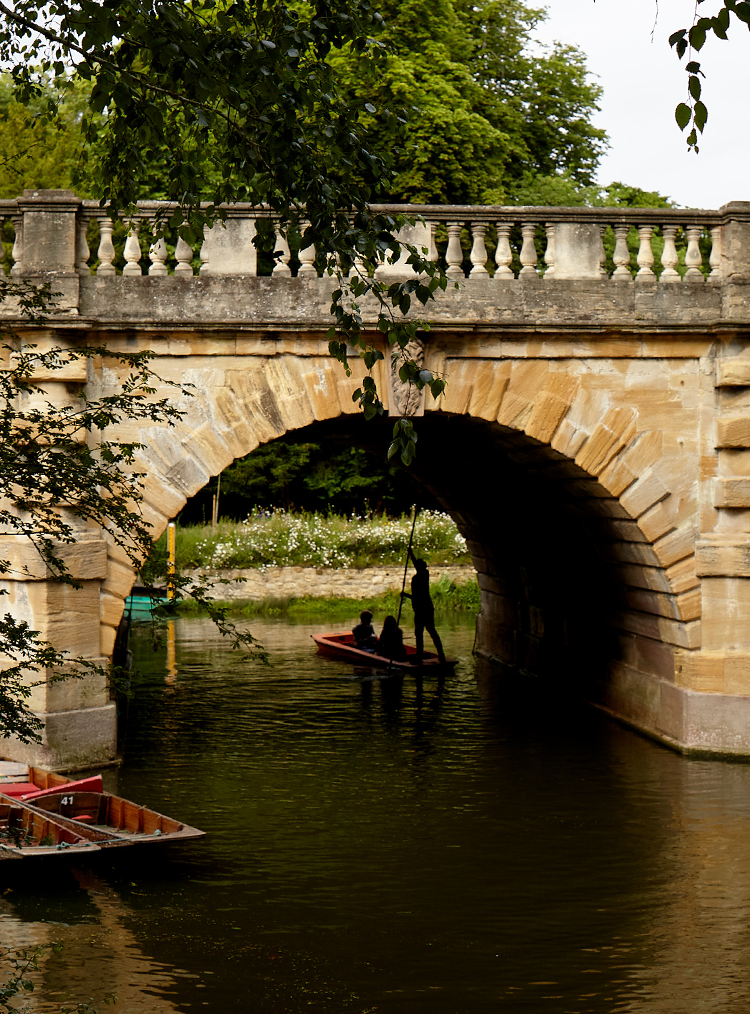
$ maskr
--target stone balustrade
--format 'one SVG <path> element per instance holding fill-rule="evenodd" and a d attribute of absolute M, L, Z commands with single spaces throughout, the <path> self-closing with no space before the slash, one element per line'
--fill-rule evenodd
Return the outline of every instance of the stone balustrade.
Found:
<path fill-rule="evenodd" d="M 399 239 L 425 250 L 458 285 L 428 309 L 435 322 L 566 325 L 605 322 L 628 315 L 634 324 L 646 317 L 670 325 L 702 322 L 709 326 L 750 317 L 744 287 L 750 284 L 750 203 L 734 202 L 718 210 L 625 208 L 375 205 L 373 211 L 402 213 L 415 222 L 401 230 Z M 0 204 L 0 216 L 15 227 L 11 273 L 15 278 L 54 280 L 59 312 L 92 320 L 172 322 L 238 321 L 273 326 L 277 321 L 327 324 L 332 280 L 325 271 L 325 252 L 302 246 L 299 233 L 284 236 L 270 211 L 240 204 L 228 208 L 226 221 L 206 230 L 202 243 L 193 247 L 172 231 L 152 242 L 155 224 L 166 221 L 176 206 L 167 202 L 142 202 L 115 246 L 112 223 L 97 203 L 80 200 L 68 191 L 38 191 Z M 377 266 L 378 276 L 401 279 L 413 275 L 405 248 L 397 260 Z M 0 315 L 13 316 L 13 306 L 4 304 Z M 369 270 L 361 261 L 355 270 Z"/>
<path fill-rule="evenodd" d="M 442 228 L 448 236 L 443 263 L 450 278 L 490 276 L 502 281 L 518 277 L 594 278 L 609 276 L 616 281 L 658 279 L 663 282 L 716 280 L 721 274 L 721 214 L 717 212 L 688 212 L 658 209 L 502 208 L 375 205 L 374 211 L 400 212 L 417 218 L 417 224 L 402 231 L 405 241 L 427 249 L 432 260 L 438 260 L 436 235 Z M 207 231 L 202 245 L 195 247 L 178 238 L 173 257 L 169 258 L 163 237 L 149 247 L 149 267 L 143 268 L 139 232 L 144 226 L 153 228 L 175 207 L 165 202 L 144 202 L 132 222 L 125 246 L 123 275 L 212 274 L 260 275 L 255 239 L 259 220 L 273 220 L 270 214 L 241 204 L 230 209 L 227 221 Z M 103 275 L 115 275 L 111 220 L 85 201 L 78 217 L 78 271 L 88 273 L 91 252 L 86 241 L 88 222 L 97 220 L 100 232 L 95 273 Z M 289 243 L 274 221 L 276 264 L 269 273 L 275 277 L 323 274 L 316 264 L 316 247 L 294 247 L 294 265 Z M 412 274 L 404 254 L 395 264 L 381 266 L 382 274 Z M 614 232 L 613 268 L 609 272 L 603 238 L 608 227 Z M 471 236 L 470 269 L 466 270 L 461 233 Z M 630 230 L 637 230 L 639 245 L 634 259 L 627 243 Z M 710 248 L 709 271 L 704 275 L 701 242 Z M 680 259 L 676 243 L 678 233 L 685 251 Z M 488 232 L 493 233 L 492 254 L 487 249 Z M 201 262 L 197 272 L 192 265 L 195 259 Z M 654 249 L 657 231 L 662 241 Z"/>
<path fill-rule="evenodd" d="M 693 283 L 718 280 L 724 272 L 728 251 L 722 241 L 724 230 L 732 223 L 750 224 L 750 204 L 736 202 L 714 212 L 688 209 L 394 205 L 373 205 L 374 212 L 403 213 L 417 222 L 401 232 L 403 239 L 429 251 L 430 259 L 442 261 L 450 278 L 491 277 L 498 281 L 533 278 L 626 280 Z M 227 210 L 227 220 L 206 231 L 202 245 L 193 248 L 179 237 L 171 257 L 163 237 L 152 244 L 145 259 L 138 233 L 167 219 L 176 206 L 168 202 L 140 202 L 124 247 L 124 268 L 116 269 L 112 222 L 95 202 L 79 200 L 63 190 L 27 193 L 22 199 L 0 201 L 0 218 L 14 222 L 13 275 L 56 269 L 55 245 L 61 255 L 75 231 L 75 270 L 80 274 L 150 276 L 209 274 L 260 275 L 255 239 L 260 221 L 273 223 L 276 239 L 274 277 L 321 275 L 314 246 L 289 245 L 270 212 L 247 205 L 235 205 Z M 411 273 L 404 257 L 382 269 L 387 274 Z M 97 221 L 99 240 L 91 250 L 87 238 L 91 221 Z M 638 236 L 637 254 L 629 246 L 628 237 Z M 468 258 L 461 239 L 472 242 Z M 611 252 L 605 250 L 604 235 L 609 233 Z M 38 222 L 40 212 L 55 221 Z M 438 236 L 444 249 L 438 259 Z M 44 255 L 36 248 L 41 238 Z"/>

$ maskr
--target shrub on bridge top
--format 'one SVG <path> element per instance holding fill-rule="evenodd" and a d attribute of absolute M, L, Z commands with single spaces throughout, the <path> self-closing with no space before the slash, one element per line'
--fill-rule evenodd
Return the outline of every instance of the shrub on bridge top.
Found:
<path fill-rule="evenodd" d="M 311 514 L 292 514 L 278 510 L 266 513 L 254 511 L 244 523 L 222 523 L 215 527 L 197 526 L 178 530 L 177 561 L 179 568 L 200 567 L 215 569 L 255 568 L 289 566 L 359 568 L 370 566 L 404 566 L 412 522 L 411 517 L 391 518 Z M 414 551 L 434 564 L 470 563 L 465 541 L 449 515 L 436 511 L 423 511 L 417 518 L 414 535 Z"/>

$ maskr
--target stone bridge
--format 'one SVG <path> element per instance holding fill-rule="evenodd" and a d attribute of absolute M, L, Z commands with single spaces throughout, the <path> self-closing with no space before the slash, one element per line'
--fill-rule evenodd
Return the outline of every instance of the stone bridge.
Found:
<path fill-rule="evenodd" d="M 470 546 L 482 591 L 476 646 L 489 657 L 532 672 L 594 702 L 625 722 L 683 751 L 713 755 L 750 755 L 750 209 L 750 204 L 733 203 L 718 211 L 600 208 L 419 207 L 412 237 L 435 253 L 434 237 L 449 237 L 444 261 L 457 284 L 427 309 L 433 325 L 420 352 L 426 367 L 448 378 L 445 395 L 411 402 L 409 410 L 420 417 L 417 475 L 453 515 Z M 196 252 L 180 240 L 172 258 L 162 242 L 144 259 L 134 225 L 124 249 L 125 268 L 116 274 L 110 224 L 97 208 L 65 192 L 40 192 L 0 205 L 0 214 L 16 223 L 14 275 L 52 283 L 62 295 L 45 329 L 20 328 L 30 342 L 105 344 L 116 350 L 154 349 L 160 376 L 196 385 L 175 430 L 153 426 L 138 432 L 147 477 L 143 509 L 157 537 L 190 497 L 233 460 L 290 431 L 384 449 L 391 422 L 363 423 L 350 400 L 357 378 L 348 379 L 326 351 L 332 279 L 318 276 L 313 248 L 291 252 L 281 236 L 273 275 L 260 276 L 253 242 L 260 213 L 232 207 L 226 228 L 214 227 Z M 98 530 L 82 529 L 74 570 L 84 586 L 78 592 L 29 573 L 6 583 L 8 608 L 60 647 L 94 658 L 109 656 L 134 574 L 126 559 Z M 104 686 L 67 682 L 35 691 L 34 706 L 47 725 L 41 758 L 61 769 L 108 761 L 116 749 L 115 709 Z M 47 389 L 63 402 L 84 383 L 94 395 L 114 388 L 117 375 L 91 363 L 51 382 Z M 392 416 L 404 411 L 404 394 L 381 363 L 375 371 Z M 21 560 L 25 548 L 5 536 L 0 556 Z M 151 203 L 138 209 L 141 221 L 160 212 Z M 397 276 L 410 269 L 398 262 L 387 270 Z M 23 755 L 21 746 L 8 743 L 6 753 Z"/>

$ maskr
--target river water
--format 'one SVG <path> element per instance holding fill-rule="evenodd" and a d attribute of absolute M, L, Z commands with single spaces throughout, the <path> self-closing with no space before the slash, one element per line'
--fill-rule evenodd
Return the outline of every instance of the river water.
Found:
<path fill-rule="evenodd" d="M 136 663 L 142 671 L 130 706 L 125 765 L 109 778 L 121 794 L 200 827 L 208 834 L 195 842 L 120 850 L 81 862 L 3 863 L 0 879 L 0 939 L 6 947 L 62 941 L 63 949 L 44 959 L 33 999 L 38 1010 L 53 1012 L 64 998 L 101 1000 L 106 990 L 118 995 L 118 1014 L 166 1012 L 380 1014 L 600 1014 L 631 1011 L 646 1014 L 746 1014 L 750 1000 L 750 766 L 687 760 L 611 722 L 594 710 L 527 677 L 503 675 L 471 656 L 473 628 L 469 620 L 443 621 L 446 647 L 461 663 L 447 680 L 376 679 L 315 655 L 308 625 L 269 621 L 251 625 L 271 653 L 271 665 L 239 662 L 205 620 L 179 619 L 169 629 L 169 643 L 154 653 L 145 630 L 135 634 Z"/>

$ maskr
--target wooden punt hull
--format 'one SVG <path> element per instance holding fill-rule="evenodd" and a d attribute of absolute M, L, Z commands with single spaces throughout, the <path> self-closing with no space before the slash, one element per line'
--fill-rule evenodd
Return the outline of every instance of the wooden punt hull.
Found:
<path fill-rule="evenodd" d="M 0 860 L 80 854 L 88 854 L 100 851 L 100 846 L 74 829 L 67 828 L 53 818 L 51 814 L 40 812 L 14 799 L 0 795 Z"/>
<path fill-rule="evenodd" d="M 100 774 L 82 779 L 71 780 L 70 776 L 49 771 L 43 768 L 8 762 L 0 761 L 0 794 L 23 800 L 38 797 L 49 792 L 61 791 L 65 788 L 102 792 L 103 788 L 102 778 Z"/>
<path fill-rule="evenodd" d="M 128 845 L 191 839 L 203 836 L 205 832 L 117 796 L 102 792 L 62 791 L 41 797 L 24 805 L 38 813 L 46 815 L 63 827 L 94 843 L 101 849 Z"/>
<path fill-rule="evenodd" d="M 413 672 L 441 670 L 449 670 L 456 666 L 456 659 L 448 659 L 444 662 L 440 661 L 435 653 L 423 651 L 423 661 L 421 665 L 416 662 L 417 649 L 410 645 L 405 645 L 406 658 L 396 660 L 380 655 L 375 651 L 367 651 L 356 647 L 352 633 L 347 631 L 312 635 L 320 654 L 332 658 L 371 668 Z"/>

